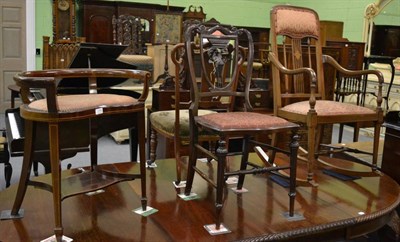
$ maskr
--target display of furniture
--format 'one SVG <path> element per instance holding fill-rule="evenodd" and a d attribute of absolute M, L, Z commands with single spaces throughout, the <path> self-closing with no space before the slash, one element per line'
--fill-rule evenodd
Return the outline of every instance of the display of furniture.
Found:
<path fill-rule="evenodd" d="M 122 181 L 140 179 L 141 185 L 141 198 L 143 211 L 147 209 L 145 169 L 145 108 L 144 103 L 148 93 L 149 80 L 150 74 L 145 71 L 116 69 L 66 69 L 22 72 L 14 77 L 17 85 L 21 87 L 21 97 L 24 103 L 19 109 L 25 125 L 24 156 L 21 175 L 16 196 L 12 210 L 7 213 L 10 218 L 19 218 L 24 215 L 21 206 L 29 184 L 53 193 L 53 199 L 55 226 L 54 231 L 57 241 L 61 241 L 63 234 L 61 201 L 71 196 L 98 190 Z M 124 128 L 135 129 L 139 145 L 139 168 L 133 173 L 122 173 L 115 169 L 112 164 L 106 167 L 98 166 L 97 161 L 97 139 L 111 132 Z M 29 179 L 35 152 L 37 151 L 37 128 L 41 125 L 47 126 L 48 138 L 48 149 L 50 160 L 52 182 L 49 184 Z M 83 146 L 86 141 L 90 148 L 90 167 L 79 174 L 61 178 L 61 154 L 67 150 Z M 97 94 L 97 80 L 106 79 L 111 81 L 119 78 L 123 79 L 134 78 L 143 83 L 143 94 L 137 99 L 124 95 L 106 94 Z M 87 79 L 88 94 L 64 95 L 57 95 L 57 83 L 61 80 L 66 81 L 81 78 Z M 34 100 L 30 99 L 30 88 L 44 89 L 46 99 Z M 80 132 L 83 136 L 79 138 L 72 135 L 76 129 L 81 130 L 83 129 L 89 132 Z M 136 161 L 136 157 L 131 157 L 131 161 Z M 61 130 L 68 130 L 67 134 Z M 70 125 L 67 129 L 64 125 Z"/>
<path fill-rule="evenodd" d="M 322 45 L 320 36 L 319 19 L 318 14 L 311 9 L 285 5 L 277 5 L 271 11 L 271 39 L 272 51 L 269 56 L 272 66 L 273 76 L 274 110 L 275 115 L 304 125 L 307 133 L 307 141 L 306 146 L 302 148 L 304 155 L 301 160 L 305 160 L 307 164 L 307 178 L 298 177 L 298 183 L 305 185 L 317 185 L 317 179 L 313 174 L 318 165 L 324 165 L 335 171 L 343 174 L 354 175 L 372 176 L 377 174 L 377 160 L 380 130 L 383 119 L 383 112 L 381 106 L 383 77 L 381 72 L 374 70 L 355 71 L 344 69 L 332 57 L 322 54 Z M 364 163 L 367 169 L 352 169 L 355 167 L 330 165 L 326 158 L 319 155 L 330 153 L 331 149 L 321 144 L 321 138 L 324 132 L 324 125 L 329 125 L 337 123 L 349 123 L 372 122 L 374 129 L 374 141 L 372 157 L 372 164 Z M 376 75 L 379 83 L 377 103 L 376 108 L 372 109 L 347 103 L 327 100 L 325 94 L 323 63 L 331 65 L 343 76 L 350 77 L 366 75 Z M 335 152 L 347 149 L 343 146 L 340 150 L 334 148 Z M 311 54 L 313 49 L 316 54 Z"/>
<path fill-rule="evenodd" d="M 243 187 L 245 175 L 263 173 L 281 170 L 290 169 L 290 176 L 288 216 L 294 217 L 294 209 L 296 166 L 298 145 L 296 132 L 299 126 L 284 119 L 261 113 L 251 112 L 252 108 L 249 101 L 249 94 L 252 72 L 252 64 L 254 56 L 254 47 L 250 32 L 244 29 L 232 29 L 217 25 L 208 28 L 204 25 L 194 25 L 189 27 L 185 33 L 185 43 L 191 86 L 191 104 L 189 108 L 190 148 L 187 181 L 184 196 L 191 197 L 192 188 L 195 172 L 216 188 L 215 206 L 216 212 L 216 223 L 204 226 L 212 235 L 231 232 L 228 228 L 222 224 L 222 209 L 224 205 L 225 182 L 229 177 L 238 176 L 238 182 L 234 191 L 240 193 L 247 190 Z M 290 157 L 290 166 L 275 166 L 261 167 L 248 159 L 251 146 L 255 146 L 261 155 L 264 151 L 263 148 L 276 152 L 283 152 Z M 289 143 L 289 149 L 282 149 L 257 141 L 257 134 L 274 135 L 279 132 L 284 133 L 291 132 L 292 138 Z M 218 164 L 215 178 L 208 171 L 200 169 L 197 165 L 199 159 L 205 157 Z M 219 137 L 216 150 L 210 150 L 208 146 L 204 145 L 199 138 L 202 131 Z M 229 153 L 228 148 L 229 138 L 242 139 L 243 143 L 241 152 Z M 245 60 L 249 63 L 246 69 L 244 90 L 237 90 L 239 79 L 239 73 Z M 229 164 L 236 153 L 241 155 L 241 164 L 239 170 L 231 170 Z M 244 109 L 240 111 L 234 111 L 234 101 L 235 97 L 245 97 Z M 218 111 L 215 113 L 201 115 L 200 109 L 205 109 Z M 199 35 L 199 44 L 195 43 L 191 40 L 194 35 Z M 200 73 L 196 75 L 195 63 L 201 66 Z M 240 45 L 242 39 L 246 39 L 244 48 Z M 199 60 L 195 62 L 196 58 L 197 55 Z"/>

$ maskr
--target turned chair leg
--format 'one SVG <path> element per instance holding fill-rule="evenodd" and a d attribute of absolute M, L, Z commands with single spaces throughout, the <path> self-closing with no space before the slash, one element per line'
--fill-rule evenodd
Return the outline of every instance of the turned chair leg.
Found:
<path fill-rule="evenodd" d="M 145 119 L 144 112 L 138 114 L 138 119 L 136 127 L 137 133 L 137 138 L 139 145 L 139 154 L 140 158 L 139 163 L 140 161 L 141 189 L 142 196 L 141 200 L 142 210 L 146 210 L 147 206 L 146 185 L 146 158 L 145 151 L 146 147 L 145 134 Z"/>
<path fill-rule="evenodd" d="M 289 143 L 290 155 L 290 171 L 289 192 L 289 215 L 290 217 L 294 216 L 294 207 L 296 192 L 296 183 L 297 163 L 297 157 L 299 145 L 299 137 L 296 130 L 292 130 L 292 137 L 290 145 Z"/>
<path fill-rule="evenodd" d="M 156 152 L 158 143 L 157 138 L 157 133 L 154 129 L 150 128 L 150 137 L 149 158 L 148 165 L 152 165 L 155 162 L 156 158 Z"/>
<path fill-rule="evenodd" d="M 223 204 L 223 191 L 225 186 L 224 185 L 225 181 L 224 176 L 226 165 L 226 159 L 228 152 L 225 139 L 221 139 L 218 144 L 220 145 L 217 149 L 216 153 L 218 160 L 217 176 L 216 193 L 216 227 L 214 227 L 218 230 L 220 229 L 221 221 L 221 215 Z"/>

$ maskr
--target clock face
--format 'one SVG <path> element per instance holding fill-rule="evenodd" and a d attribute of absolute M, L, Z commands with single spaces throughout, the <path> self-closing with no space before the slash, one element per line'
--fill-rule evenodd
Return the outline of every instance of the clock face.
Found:
<path fill-rule="evenodd" d="M 69 2 L 66 0 L 60 0 L 58 3 L 58 9 L 64 11 L 68 10 L 69 8 Z"/>

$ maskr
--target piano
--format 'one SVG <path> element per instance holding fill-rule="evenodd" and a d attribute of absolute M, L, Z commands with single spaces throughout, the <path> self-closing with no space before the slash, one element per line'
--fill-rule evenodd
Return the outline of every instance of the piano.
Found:
<path fill-rule="evenodd" d="M 75 55 L 68 68 L 107 68 L 130 69 L 137 69 L 136 66 L 116 60 L 127 46 L 123 45 L 100 44 L 94 43 L 81 43 L 79 51 Z M 87 120 L 67 122 L 60 128 L 61 142 L 61 150 L 60 154 L 62 160 L 75 156 L 79 152 L 85 152 L 89 151 L 89 138 L 88 132 L 89 124 Z M 24 146 L 24 120 L 20 117 L 19 108 L 13 108 L 6 110 L 5 114 L 6 134 L 10 158 L 11 157 L 23 156 Z M 36 128 L 37 135 L 35 141 L 34 165 L 33 170 L 35 175 L 38 175 L 38 163 L 42 164 L 46 173 L 50 172 L 48 133 L 47 126 L 39 124 Z M 62 79 L 58 86 L 58 92 L 64 94 L 75 94 L 88 93 L 87 80 L 75 79 L 64 83 Z M 127 90 L 113 89 L 110 87 L 124 83 L 126 79 L 117 78 L 110 80 L 99 80 L 98 93 L 111 93 L 139 97 L 140 93 Z M 118 120 L 113 120 L 106 117 L 99 122 L 98 137 L 103 136 L 119 129 L 117 128 L 125 126 Z M 134 161 L 137 159 L 137 141 L 134 129 L 130 134 L 131 160 Z M 32 99 L 40 99 L 45 97 L 37 90 L 32 90 Z M 12 169 L 8 169 L 6 176 L 6 186 L 10 184 Z M 68 127 L 74 127 L 72 130 Z"/>

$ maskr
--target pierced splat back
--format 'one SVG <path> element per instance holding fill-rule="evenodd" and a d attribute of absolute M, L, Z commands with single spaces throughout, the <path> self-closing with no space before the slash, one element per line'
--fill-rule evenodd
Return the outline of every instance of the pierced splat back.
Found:
<path fill-rule="evenodd" d="M 254 51 L 251 34 L 247 30 L 234 28 L 230 29 L 221 26 L 207 27 L 203 25 L 194 25 L 188 28 L 185 36 L 188 62 L 190 71 L 192 98 L 196 116 L 198 108 L 207 109 L 218 109 L 228 111 L 232 111 L 234 106 L 234 98 L 237 96 L 248 97 L 251 78 L 251 68 L 247 68 L 245 75 L 246 77 L 246 87 L 244 92 L 238 92 L 237 90 L 241 68 L 244 61 L 252 63 Z M 191 41 L 193 35 L 198 35 L 199 43 L 197 44 Z M 247 40 L 245 43 L 248 48 L 248 52 L 241 46 L 243 38 Z M 251 103 L 245 103 L 245 110 L 251 110 Z M 196 73 L 196 68 L 200 69 L 200 75 L 196 77 Z"/>

